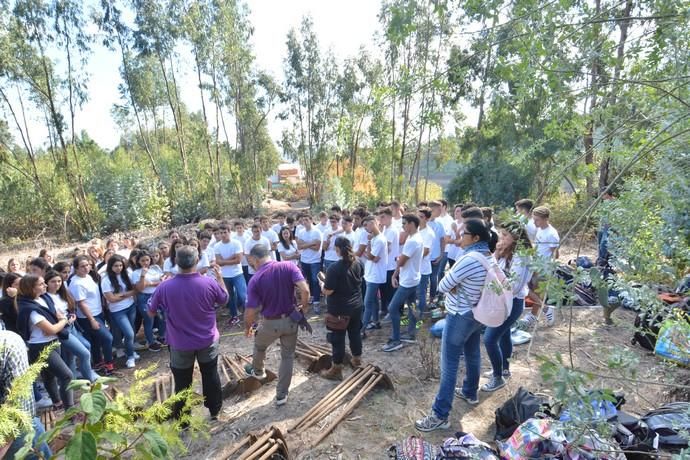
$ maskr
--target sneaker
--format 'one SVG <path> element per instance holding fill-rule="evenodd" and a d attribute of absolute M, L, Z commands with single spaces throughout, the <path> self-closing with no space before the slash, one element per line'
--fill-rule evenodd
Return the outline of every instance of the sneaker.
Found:
<path fill-rule="evenodd" d="M 214 415 L 210 415 L 209 420 L 212 422 L 217 422 L 218 420 L 218 415 L 216 414 Z"/>
<path fill-rule="evenodd" d="M 228 322 L 229 326 L 233 327 L 238 326 L 240 326 L 240 318 L 237 316 L 232 316 Z"/>
<path fill-rule="evenodd" d="M 425 432 L 430 432 L 436 430 L 443 429 L 447 429 L 451 426 L 448 420 L 439 419 L 433 412 L 423 418 L 416 421 L 415 423 L 415 427 L 418 431 Z"/>
<path fill-rule="evenodd" d="M 125 357 L 126 356 L 125 351 L 123 348 L 116 348 L 114 351 L 114 356 L 116 359 Z"/>
<path fill-rule="evenodd" d="M 462 391 L 461 387 L 456 387 L 455 392 L 455 396 L 460 399 L 464 400 L 466 402 L 471 405 L 477 405 L 479 402 L 478 398 L 471 398 L 465 395 Z"/>
<path fill-rule="evenodd" d="M 406 343 L 416 343 L 416 338 L 414 335 L 407 333 L 402 333 L 400 337 L 400 341 Z"/>
<path fill-rule="evenodd" d="M 262 368 L 262 370 L 255 369 L 252 364 L 246 364 L 244 367 L 245 373 L 249 376 L 253 376 L 257 378 L 264 378 L 265 374 L 265 372 Z"/>
<path fill-rule="evenodd" d="M 132 358 L 128 358 L 126 362 L 126 366 L 129 370 L 130 369 L 135 367 L 135 359 L 133 356 Z"/>
<path fill-rule="evenodd" d="M 511 374 L 510 370 L 504 369 L 502 372 L 502 377 L 506 380 L 510 378 Z M 490 370 L 483 373 L 483 376 L 488 378 L 492 378 L 493 376 L 493 370 Z"/>
<path fill-rule="evenodd" d="M 416 329 L 420 329 L 422 328 L 424 324 L 423 320 L 419 320 L 418 322 L 417 320 L 416 326 L 415 324 L 416 328 Z"/>
<path fill-rule="evenodd" d="M 134 345 L 134 350 L 137 351 L 142 351 L 147 349 L 148 347 L 146 343 L 139 342 L 135 342 Z"/>
<path fill-rule="evenodd" d="M 370 322 L 365 328 L 365 330 L 374 330 L 381 329 L 381 327 L 380 323 L 376 322 Z"/>
<path fill-rule="evenodd" d="M 312 306 L 312 310 L 313 314 L 318 315 L 322 314 L 321 313 L 321 311 L 320 304 L 316 303 L 315 302 Z"/>
<path fill-rule="evenodd" d="M 555 313 L 553 308 L 549 307 L 548 306 L 545 312 L 546 324 L 547 327 L 551 327 L 555 325 Z"/>
<path fill-rule="evenodd" d="M 493 392 L 505 386 L 507 382 L 501 377 L 497 378 L 492 376 L 489 382 L 481 386 L 479 390 L 486 392 Z"/>
<path fill-rule="evenodd" d="M 160 343 L 156 342 L 154 342 L 148 346 L 148 350 L 152 352 L 158 352 L 160 351 L 162 347 Z"/>
<path fill-rule="evenodd" d="M 403 346 L 402 342 L 398 340 L 394 340 L 390 339 L 382 349 L 382 351 L 387 352 L 391 352 L 399 350 L 404 347 Z"/>
<path fill-rule="evenodd" d="M 44 396 L 40 400 L 35 402 L 35 405 L 36 409 L 45 409 L 49 408 L 53 406 L 53 404 L 52 400 L 48 397 Z"/>
<path fill-rule="evenodd" d="M 158 337 L 157 341 L 161 346 L 162 347 L 167 347 L 168 345 L 166 340 L 165 337 Z"/>
<path fill-rule="evenodd" d="M 113 362 L 107 362 L 103 364 L 102 370 L 105 376 L 112 374 L 112 371 L 113 373 L 115 367 Z"/>
<path fill-rule="evenodd" d="M 282 406 L 286 404 L 288 400 L 288 396 L 287 394 L 281 397 L 277 396 L 276 397 L 276 401 L 275 399 L 276 406 Z"/>
<path fill-rule="evenodd" d="M 391 319 L 390 313 L 388 313 L 382 318 L 381 323 L 391 323 L 392 320 Z"/>
<path fill-rule="evenodd" d="M 135 360 L 139 360 L 141 357 L 138 353 L 134 352 L 133 356 Z"/>
<path fill-rule="evenodd" d="M 533 330 L 536 323 L 537 323 L 537 319 L 532 313 L 525 315 L 522 319 L 518 320 L 515 324 L 516 329 L 527 331 Z"/>

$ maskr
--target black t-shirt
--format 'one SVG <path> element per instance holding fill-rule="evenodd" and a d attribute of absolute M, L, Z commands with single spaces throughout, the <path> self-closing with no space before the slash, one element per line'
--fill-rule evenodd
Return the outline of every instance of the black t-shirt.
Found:
<path fill-rule="evenodd" d="M 14 297 L 5 296 L 0 299 L 0 318 L 4 323 L 6 329 L 13 332 L 17 332 L 17 313 L 14 306 Z"/>
<path fill-rule="evenodd" d="M 328 268 L 324 284 L 324 288 L 335 291 L 327 297 L 327 309 L 329 313 L 337 315 L 350 315 L 353 310 L 362 306 L 362 298 L 361 287 L 363 271 L 360 261 L 356 261 L 348 268 L 341 259 Z"/>

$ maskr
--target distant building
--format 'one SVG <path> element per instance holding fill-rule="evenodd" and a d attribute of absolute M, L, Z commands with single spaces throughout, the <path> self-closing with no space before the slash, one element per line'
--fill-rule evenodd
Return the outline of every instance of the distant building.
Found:
<path fill-rule="evenodd" d="M 280 188 L 286 184 L 290 184 L 295 185 L 303 182 L 304 179 L 302 171 L 298 163 L 281 163 L 274 174 L 269 177 L 269 181 L 271 188 Z"/>

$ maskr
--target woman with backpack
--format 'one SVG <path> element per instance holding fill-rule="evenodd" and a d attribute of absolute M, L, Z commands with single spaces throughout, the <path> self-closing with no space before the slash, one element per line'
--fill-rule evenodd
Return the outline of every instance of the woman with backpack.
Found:
<path fill-rule="evenodd" d="M 415 426 L 419 431 L 427 432 L 451 427 L 448 419 L 452 406 L 454 395 L 470 405 L 478 404 L 477 392 L 479 384 L 481 363 L 480 346 L 482 324 L 474 318 L 473 309 L 479 302 L 487 276 L 487 270 L 482 263 L 474 258 L 470 253 L 476 253 L 487 258 L 490 257 L 489 246 L 491 234 L 483 219 L 471 218 L 464 220 L 464 230 L 460 243 L 463 252 L 454 265 L 439 283 L 439 292 L 445 294 L 446 321 L 442 336 L 441 355 L 441 378 L 438 392 L 429 415 L 415 422 Z M 462 387 L 455 388 L 460 358 L 464 351 L 466 374 Z"/>
<path fill-rule="evenodd" d="M 512 355 L 511 327 L 521 315 L 524 309 L 524 300 L 529 290 L 528 285 L 532 273 L 528 266 L 528 259 L 525 254 L 519 254 L 532 247 L 524 225 L 517 221 L 510 221 L 500 227 L 500 236 L 497 244 L 496 255 L 499 266 L 510 280 L 512 285 L 513 301 L 511 313 L 503 324 L 497 327 L 488 327 L 484 334 L 483 339 L 486 350 L 492 365 L 491 380 L 481 387 L 481 391 L 492 392 L 497 390 L 505 385 L 506 379 L 510 377 L 509 360 Z"/>

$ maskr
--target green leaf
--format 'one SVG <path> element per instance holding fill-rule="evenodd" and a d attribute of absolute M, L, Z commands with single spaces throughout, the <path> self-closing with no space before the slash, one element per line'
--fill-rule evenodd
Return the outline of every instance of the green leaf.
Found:
<path fill-rule="evenodd" d="M 127 439 L 124 435 L 111 431 L 104 431 L 99 434 L 99 440 L 103 439 L 110 443 L 114 447 L 120 446 L 125 446 L 127 443 Z"/>
<path fill-rule="evenodd" d="M 93 397 L 92 393 L 84 393 L 80 398 L 80 403 L 82 411 L 88 414 L 92 413 L 94 409 L 93 398 Z"/>
<path fill-rule="evenodd" d="M 70 390 L 87 390 L 90 385 L 90 380 L 79 379 L 77 380 L 72 380 L 68 385 L 67 389 Z"/>
<path fill-rule="evenodd" d="M 107 399 L 102 391 L 96 391 L 90 395 L 92 395 L 92 410 L 88 416 L 88 422 L 91 424 L 98 422 L 100 420 L 104 413 L 108 402 Z"/>
<path fill-rule="evenodd" d="M 86 431 L 78 431 L 69 441 L 66 447 L 65 452 L 66 458 L 73 460 L 93 460 L 97 458 L 96 439 L 92 434 Z"/>
<path fill-rule="evenodd" d="M 158 432 L 149 430 L 144 433 L 144 437 L 148 442 L 150 446 L 150 451 L 153 456 L 157 458 L 166 458 L 167 456 L 168 446 L 166 442 L 160 435 Z"/>

